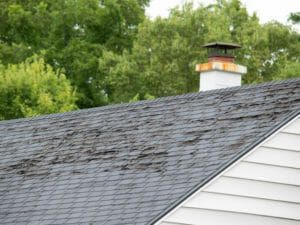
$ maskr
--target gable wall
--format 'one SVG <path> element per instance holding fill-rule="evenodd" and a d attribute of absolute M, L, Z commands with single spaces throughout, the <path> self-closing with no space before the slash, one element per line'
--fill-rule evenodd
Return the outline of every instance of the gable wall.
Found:
<path fill-rule="evenodd" d="M 158 225 L 241 225 L 239 224 L 248 225 L 300 225 L 300 120 L 299 116 L 286 126 L 265 141 L 220 175 L 189 198 L 169 214 L 156 224 Z"/>

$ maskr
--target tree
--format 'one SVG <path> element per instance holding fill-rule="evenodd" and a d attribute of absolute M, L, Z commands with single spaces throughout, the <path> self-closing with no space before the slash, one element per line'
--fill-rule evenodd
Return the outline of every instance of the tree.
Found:
<path fill-rule="evenodd" d="M 0 64 L 0 113 L 0 120 L 4 120 L 25 117 L 35 116 L 45 114 L 70 111 L 76 109 L 75 100 L 76 102 L 75 93 L 65 75 L 56 71 L 49 65 L 45 64 L 42 58 L 33 57 L 35 58 L 28 59 L 24 62 L 19 64 L 12 64 L 6 65 Z"/>
<path fill-rule="evenodd" d="M 56 69 L 63 69 L 66 75 L 77 89 L 78 97 L 77 105 L 81 108 L 85 108 L 107 104 L 104 87 L 99 86 L 100 80 L 105 78 L 99 76 L 98 59 L 101 58 L 103 50 L 111 51 L 120 55 L 124 50 L 130 50 L 137 31 L 138 24 L 144 19 L 144 9 L 150 0 L 42 0 L 16 0 L 12 1 L 0 0 L 0 61 L 5 64 L 21 62 L 33 54 L 38 54 L 43 50 L 45 53 L 45 61 Z M 97 79 L 97 82 L 92 82 Z"/>
<path fill-rule="evenodd" d="M 300 23 L 300 12 L 294 12 L 296 13 L 291 13 L 289 19 L 291 21 L 296 24 Z"/>
<path fill-rule="evenodd" d="M 45 62 L 53 67 L 54 71 L 62 71 L 77 90 L 77 99 L 76 104 L 81 108 L 85 108 L 115 103 L 133 101 L 198 91 L 199 75 L 194 71 L 196 63 L 201 63 L 207 61 L 207 51 L 202 48 L 203 44 L 214 41 L 232 42 L 241 44 L 243 48 L 236 52 L 236 62 L 248 67 L 248 72 L 243 78 L 244 83 L 255 83 L 295 76 L 299 64 L 300 48 L 299 34 L 290 27 L 277 22 L 261 24 L 256 14 L 249 14 L 246 9 L 239 0 L 218 0 L 213 4 L 196 8 L 190 3 L 173 9 L 169 17 L 152 20 L 145 18 L 144 11 L 149 0 L 12 0 L 0 0 L 0 61 L 5 65 L 21 63 L 30 56 L 44 52 Z M 297 23 L 298 13 L 293 13 L 290 19 Z"/>
<path fill-rule="evenodd" d="M 292 78 L 299 77 L 300 65 L 300 63 L 298 62 L 293 62 L 289 61 L 281 68 L 280 69 L 278 74 L 275 78 L 279 80 Z"/>
<path fill-rule="evenodd" d="M 109 88 L 108 101 L 117 102 L 118 98 L 121 102 L 128 101 L 137 95 L 141 99 L 145 99 L 146 94 L 156 97 L 166 96 L 198 91 L 199 77 L 195 71 L 195 64 L 207 61 L 207 54 L 202 45 L 209 42 L 218 41 L 232 42 L 241 44 L 243 48 L 236 53 L 238 63 L 247 66 L 249 72 L 243 78 L 243 83 L 255 83 L 273 80 L 285 77 L 283 73 L 287 72 L 285 65 L 299 65 L 300 46 L 299 35 L 289 27 L 276 22 L 261 25 L 256 14 L 249 15 L 246 9 L 239 0 L 218 0 L 216 4 L 196 8 L 190 3 L 186 4 L 181 8 L 174 8 L 168 18 L 157 18 L 153 21 L 148 19 L 139 25 L 139 31 L 131 51 L 125 53 L 121 56 L 111 53 L 109 57 L 101 58 L 100 70 L 105 71 L 103 75 L 109 77 L 105 81 L 105 86 Z M 293 76 L 289 73 L 295 72 L 295 68 L 288 71 L 289 77 Z M 127 79 L 128 84 L 121 83 Z M 131 88 L 123 88 L 129 84 Z"/>

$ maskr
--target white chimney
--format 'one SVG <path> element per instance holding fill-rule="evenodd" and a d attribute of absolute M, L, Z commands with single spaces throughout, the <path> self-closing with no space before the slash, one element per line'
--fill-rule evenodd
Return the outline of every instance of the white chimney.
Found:
<path fill-rule="evenodd" d="M 209 53 L 209 58 L 207 63 L 201 64 L 196 65 L 196 71 L 200 73 L 200 91 L 203 91 L 217 89 L 230 87 L 241 86 L 242 80 L 242 75 L 247 73 L 247 68 L 243 66 L 235 64 L 234 61 L 235 57 L 231 54 L 233 50 L 241 47 L 239 45 L 228 43 L 216 42 L 214 43 L 210 43 L 203 46 L 208 49 Z"/>

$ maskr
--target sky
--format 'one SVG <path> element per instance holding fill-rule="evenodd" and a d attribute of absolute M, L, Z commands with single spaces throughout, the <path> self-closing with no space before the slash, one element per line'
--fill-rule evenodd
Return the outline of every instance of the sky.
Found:
<path fill-rule="evenodd" d="M 282 23 L 286 23 L 288 16 L 291 12 L 295 12 L 300 11 L 300 0 L 240 0 L 247 8 L 250 13 L 256 12 L 262 23 L 268 22 L 269 21 L 276 20 Z M 186 0 L 152 0 L 146 12 L 146 14 L 152 18 L 154 18 L 157 16 L 167 17 L 168 15 L 169 9 L 174 7 L 177 5 L 183 4 Z M 215 2 L 215 0 L 193 0 L 196 4 L 201 3 L 206 5 Z"/>

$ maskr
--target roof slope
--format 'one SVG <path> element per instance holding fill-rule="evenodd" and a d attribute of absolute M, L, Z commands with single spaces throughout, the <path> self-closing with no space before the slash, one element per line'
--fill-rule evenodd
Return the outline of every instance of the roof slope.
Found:
<path fill-rule="evenodd" d="M 195 186 L 202 182 L 269 130 L 280 123 L 292 112 L 300 109 L 300 78 L 288 81 L 210 91 L 135 103 L 118 105 L 28 119 L 0 122 L 0 224 L 103 224 L 107 225 L 128 224 L 144 225 L 148 223 Z"/>

